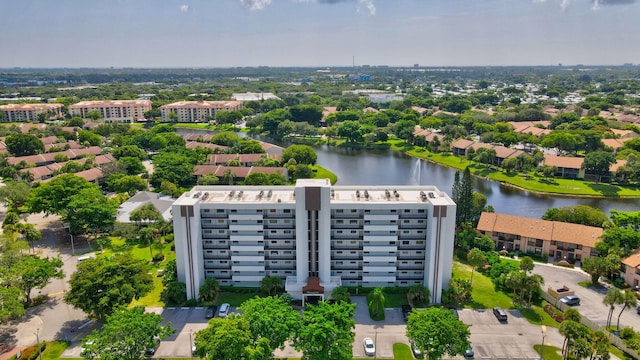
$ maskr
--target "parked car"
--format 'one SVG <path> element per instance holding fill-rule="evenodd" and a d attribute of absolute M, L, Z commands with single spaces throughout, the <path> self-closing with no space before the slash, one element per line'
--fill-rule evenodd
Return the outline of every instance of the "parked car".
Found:
<path fill-rule="evenodd" d="M 469 343 L 469 345 L 466 351 L 465 350 L 464 358 L 471 359 L 475 358 L 474 357 L 474 352 L 472 347 Z"/>
<path fill-rule="evenodd" d="M 375 356 L 375 345 L 373 339 L 369 338 L 364 338 L 363 344 L 365 353 L 368 356 Z"/>
<path fill-rule="evenodd" d="M 503 309 L 496 307 L 497 308 L 493 308 L 493 313 L 498 320 L 502 322 L 506 322 L 508 319 L 507 313 Z"/>
<path fill-rule="evenodd" d="M 423 359 L 422 352 L 419 348 L 417 348 L 414 342 L 412 341 L 410 341 L 411 349 L 413 354 L 415 358 L 419 359 Z"/>
<path fill-rule="evenodd" d="M 207 308 L 205 314 L 205 318 L 209 319 L 214 317 L 216 313 L 217 309 L 217 307 L 216 305 L 212 305 Z"/>
<path fill-rule="evenodd" d="M 224 318 L 229 314 L 230 308 L 230 304 L 226 303 L 221 304 L 219 310 L 218 315 L 219 317 Z"/>
<path fill-rule="evenodd" d="M 638 312 L 636 313 L 640 315 L 640 306 L 638 306 L 636 310 Z"/>
<path fill-rule="evenodd" d="M 579 297 L 572 295 L 561 298 L 560 301 L 563 303 L 570 306 L 576 306 L 580 305 L 580 301 Z"/>
<path fill-rule="evenodd" d="M 402 313 L 404 321 L 408 321 L 408 318 L 412 310 L 412 308 L 410 305 L 406 304 L 401 306 Z"/>
<path fill-rule="evenodd" d="M 153 347 L 146 350 L 144 356 L 145 354 L 145 357 L 149 358 L 153 356 L 160 345 L 160 340 L 158 337 L 154 337 L 153 342 L 154 340 L 154 344 Z"/>

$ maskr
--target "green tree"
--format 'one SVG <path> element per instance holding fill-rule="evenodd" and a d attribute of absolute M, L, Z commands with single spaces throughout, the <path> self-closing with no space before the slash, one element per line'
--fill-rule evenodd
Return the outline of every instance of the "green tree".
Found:
<path fill-rule="evenodd" d="M 297 179 L 313 178 L 314 176 L 313 170 L 309 165 L 305 164 L 299 164 L 295 166 L 294 176 Z"/>
<path fill-rule="evenodd" d="M 186 284 L 182 282 L 176 281 L 173 281 L 166 283 L 163 295 L 167 302 L 171 304 L 180 305 L 186 301 Z"/>
<path fill-rule="evenodd" d="M 213 173 L 209 173 L 211 174 L 206 174 L 199 177 L 197 181 L 198 186 L 199 185 L 214 185 L 218 184 L 219 180 L 219 178 Z"/>
<path fill-rule="evenodd" d="M 601 181 L 602 176 L 610 176 L 610 166 L 616 162 L 615 156 L 608 152 L 598 151 L 595 152 L 591 152 L 586 155 L 583 162 L 582 167 L 587 173 L 591 173 L 597 176 L 598 181 Z"/>
<path fill-rule="evenodd" d="M 22 290 L 25 300 L 25 306 L 31 305 L 31 290 L 35 288 L 42 288 L 47 285 L 52 278 L 63 278 L 64 274 L 61 268 L 63 264 L 61 260 L 57 258 L 44 258 L 34 255 L 27 255 L 19 258 L 19 261 L 10 269 L 11 285 Z"/>
<path fill-rule="evenodd" d="M 96 121 L 101 118 L 102 118 L 102 115 L 100 111 L 98 110 L 91 110 L 86 113 L 86 118 L 92 119 L 92 120 Z"/>
<path fill-rule="evenodd" d="M 137 175 L 145 172 L 146 169 L 139 158 L 135 157 L 121 157 L 116 163 L 124 169 L 124 173 L 128 175 Z"/>
<path fill-rule="evenodd" d="M 103 137 L 91 131 L 87 130 L 80 130 L 78 133 L 78 141 L 83 144 L 87 144 L 87 143 L 92 146 L 100 146 L 102 143 Z"/>
<path fill-rule="evenodd" d="M 138 147 L 137 145 L 125 145 L 119 147 L 112 150 L 112 154 L 116 159 L 120 159 L 124 157 L 135 157 L 141 160 L 146 160 L 147 156 L 146 152 Z"/>
<path fill-rule="evenodd" d="M 162 220 L 162 216 L 153 204 L 146 204 L 131 212 L 130 216 L 130 220 L 135 222 L 139 227 L 145 224 L 150 225 Z"/>
<path fill-rule="evenodd" d="M 607 327 L 611 325 L 611 320 L 613 313 L 615 309 L 615 305 L 624 304 L 624 296 L 622 292 L 616 288 L 610 288 L 604 298 L 603 301 L 604 304 L 609 306 L 609 311 L 606 324 Z"/>
<path fill-rule="evenodd" d="M 535 265 L 532 258 L 528 256 L 523 256 L 525 257 L 520 258 L 520 266 L 519 264 L 520 270 L 521 270 L 527 274 L 533 270 L 535 266 Z"/>
<path fill-rule="evenodd" d="M 386 297 L 384 293 L 384 288 L 378 287 L 373 289 L 373 291 L 369 294 L 368 299 L 368 304 L 369 308 L 372 313 L 374 318 L 381 316 L 383 316 L 385 307 Z"/>
<path fill-rule="evenodd" d="M 242 316 L 231 315 L 225 318 L 213 318 L 209 320 L 208 327 L 200 331 L 195 334 L 196 353 L 199 357 L 210 360 L 230 360 L 243 359 L 247 358 L 247 349 L 252 347 L 253 343 L 253 339 L 251 335 L 249 321 Z"/>
<path fill-rule="evenodd" d="M 71 174 L 65 174 L 54 178 L 50 181 L 33 188 L 30 194 L 27 204 L 29 208 L 29 212 L 34 213 L 43 212 L 48 215 L 52 214 L 65 215 L 69 209 L 69 204 L 75 196 L 83 189 L 94 189 L 99 191 L 97 186 L 78 176 Z"/>
<path fill-rule="evenodd" d="M 301 164 L 314 165 L 317 159 L 317 155 L 312 147 L 307 145 L 291 145 L 285 149 L 282 155 L 282 162 L 287 163 L 291 159 L 295 159 L 297 164 Z"/>
<path fill-rule="evenodd" d="M 450 310 L 434 307 L 423 310 L 417 310 L 412 313 L 408 320 L 407 329 L 407 335 L 409 339 L 413 341 L 416 347 L 426 354 L 427 359 L 433 360 L 442 358 L 445 355 L 453 356 L 458 355 L 463 355 L 469 346 L 469 340 L 470 332 L 467 325 L 463 324 Z"/>
<path fill-rule="evenodd" d="M 212 301 L 216 299 L 220 292 L 220 287 L 217 279 L 213 278 L 206 278 L 202 286 L 200 286 L 199 290 L 200 302 L 207 302 Z"/>
<path fill-rule="evenodd" d="M 291 115 L 291 120 L 294 122 L 306 122 L 310 124 L 318 127 L 322 118 L 323 109 L 319 106 L 311 104 L 313 105 L 295 105 L 289 107 L 289 111 Z"/>
<path fill-rule="evenodd" d="M 115 203 L 104 195 L 99 189 L 93 187 L 80 190 L 77 194 L 71 197 L 64 218 L 70 225 L 72 233 L 84 233 L 88 231 L 92 232 L 95 236 L 99 231 L 103 231 L 111 227 L 115 222 L 117 207 Z"/>
<path fill-rule="evenodd" d="M 242 120 L 243 116 L 241 112 L 236 110 L 232 111 L 226 111 L 222 110 L 224 111 L 218 111 L 215 115 L 215 119 L 217 124 L 234 124 Z"/>
<path fill-rule="evenodd" d="M 470 284 L 471 288 L 472 286 L 474 271 L 477 268 L 483 267 L 487 262 L 486 255 L 485 257 L 484 252 L 477 248 L 472 248 L 467 255 L 467 259 L 470 264 L 471 264 L 472 268 L 472 272 L 471 277 Z"/>
<path fill-rule="evenodd" d="M 452 199 L 457 203 L 456 219 L 456 223 L 461 226 L 463 223 L 472 222 L 474 205 L 474 196 L 470 168 L 466 166 L 461 179 L 459 174 L 455 176 L 452 193 L 454 198 Z"/>
<path fill-rule="evenodd" d="M 13 287 L 0 286 L 0 324 L 3 324 L 11 320 L 19 319 L 20 317 L 24 316 L 25 312 L 24 302 L 22 296 L 24 295 L 20 289 Z"/>
<path fill-rule="evenodd" d="M 471 285 L 470 281 L 464 279 L 456 278 L 452 278 L 449 283 L 449 288 L 443 293 L 443 297 L 447 298 L 447 302 L 457 308 L 461 307 L 463 304 L 471 298 Z"/>
<path fill-rule="evenodd" d="M 154 171 L 150 178 L 150 183 L 155 187 L 159 187 L 164 180 L 180 186 L 185 186 L 192 183 L 194 179 L 193 175 L 194 167 L 197 161 L 196 153 L 185 149 L 181 152 L 175 152 L 169 147 L 153 157 Z"/>
<path fill-rule="evenodd" d="M 154 347 L 156 338 L 160 339 L 169 336 L 175 332 L 170 323 L 161 326 L 163 320 L 160 315 L 150 312 L 145 312 L 143 307 L 137 307 L 130 309 L 122 308 L 118 309 L 108 317 L 100 330 L 95 330 L 82 341 L 84 350 L 81 356 L 86 359 L 93 359 L 98 358 L 108 360 L 136 360 L 143 359 L 146 350 Z"/>
<path fill-rule="evenodd" d="M 337 128 L 337 134 L 338 136 L 346 138 L 348 142 L 358 142 L 362 140 L 362 136 L 363 134 L 360 123 L 357 121 L 348 120 L 339 124 Z"/>
<path fill-rule="evenodd" d="M 65 302 L 84 311 L 89 317 L 102 320 L 113 313 L 118 307 L 129 305 L 133 299 L 137 299 L 147 294 L 153 287 L 153 280 L 146 262 L 127 255 L 116 255 L 108 259 L 100 257 L 86 260 L 78 264 L 77 269 L 72 275 L 69 281 L 69 290 L 64 297 Z"/>
<path fill-rule="evenodd" d="M 243 182 L 243 185 L 269 185 L 270 181 L 267 174 L 264 173 L 254 172 L 247 176 Z"/>
<path fill-rule="evenodd" d="M 623 293 L 621 305 L 623 305 L 620 312 L 619 313 L 617 319 L 617 323 L 616 327 L 618 331 L 620 330 L 619 326 L 620 320 L 620 318 L 623 312 L 628 308 L 634 308 L 636 307 L 638 303 L 636 295 L 634 292 L 627 290 L 626 289 Z"/>
<path fill-rule="evenodd" d="M 600 257 L 588 257 L 581 260 L 581 266 L 582 270 L 589 274 L 591 278 L 591 283 L 593 286 L 597 285 L 600 277 L 607 272 L 604 267 L 604 258 Z"/>
<path fill-rule="evenodd" d="M 286 302 L 280 298 L 268 296 L 263 298 L 255 297 L 244 302 L 240 308 L 242 312 L 242 317 L 248 320 L 250 331 L 253 338 L 256 342 L 263 338 L 267 339 L 270 347 L 270 353 L 277 348 L 284 349 L 285 342 L 291 339 L 296 329 L 299 325 L 300 317 L 299 313 Z"/>
<path fill-rule="evenodd" d="M 608 221 L 608 217 L 602 210 L 586 205 L 577 205 L 573 206 L 568 206 L 561 208 L 551 208 L 546 211 L 542 218 L 544 220 L 566 222 L 596 227 L 601 227 Z"/>
<path fill-rule="evenodd" d="M 430 290 L 422 284 L 414 284 L 409 287 L 407 293 L 408 297 L 414 302 L 425 303 L 429 303 L 431 297 Z"/>
<path fill-rule="evenodd" d="M 117 193 L 127 193 L 131 196 L 135 195 L 139 191 L 144 191 L 148 189 L 146 182 L 140 177 L 136 175 L 111 174 L 107 181 L 107 187 L 108 189 Z"/>
<path fill-rule="evenodd" d="M 308 305 L 303 311 L 299 327 L 298 327 L 293 341 L 293 345 L 296 350 L 301 351 L 306 359 L 315 360 L 340 359 L 352 359 L 352 345 L 355 335 L 353 330 L 355 327 L 355 304 L 341 302 L 334 304 L 330 304 L 327 302 L 321 302 L 316 305 Z"/>
<path fill-rule="evenodd" d="M 23 156 L 39 154 L 44 152 L 44 144 L 35 136 L 31 134 L 13 134 L 15 135 L 10 135 L 5 138 L 5 143 L 8 151 L 14 156 Z"/>
<path fill-rule="evenodd" d="M 275 276 L 270 276 L 266 275 L 260 282 L 260 287 L 261 291 L 269 296 L 274 296 L 280 291 L 284 288 L 283 282 L 282 278 Z"/>
<path fill-rule="evenodd" d="M 335 302 L 341 302 L 343 301 L 349 303 L 351 302 L 349 292 L 346 286 L 340 286 L 335 288 L 334 289 L 331 294 L 331 299 Z"/>
<path fill-rule="evenodd" d="M 0 187 L 0 201 L 6 202 L 14 208 L 18 208 L 24 205 L 28 199 L 30 190 L 30 186 L 26 182 L 20 181 L 7 181 L 4 186 Z"/>

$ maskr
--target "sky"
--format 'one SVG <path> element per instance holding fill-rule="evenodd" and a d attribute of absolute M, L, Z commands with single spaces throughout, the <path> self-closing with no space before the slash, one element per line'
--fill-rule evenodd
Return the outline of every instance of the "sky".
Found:
<path fill-rule="evenodd" d="M 624 63 L 640 64 L 640 0 L 18 0 L 0 0 L 0 67 L 191 67 L 290 66 L 321 67 L 362 65 L 419 66 L 565 65 L 620 65 Z"/>

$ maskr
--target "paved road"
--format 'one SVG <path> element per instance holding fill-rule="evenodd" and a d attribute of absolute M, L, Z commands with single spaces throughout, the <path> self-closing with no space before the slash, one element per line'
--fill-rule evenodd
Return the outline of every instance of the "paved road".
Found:
<path fill-rule="evenodd" d="M 560 288 L 565 285 L 574 290 L 576 295 L 581 299 L 581 305 L 575 307 L 583 316 L 593 321 L 602 326 L 606 324 L 609 307 L 603 304 L 603 300 L 608 288 L 604 286 L 593 288 L 585 288 L 577 284 L 583 281 L 589 281 L 590 277 L 580 270 L 575 269 L 571 269 L 545 264 L 535 264 L 534 272 L 543 276 L 545 283 L 543 287 L 546 291 L 547 287 Z M 640 331 L 640 318 L 635 309 L 625 309 L 620 318 L 620 327 L 633 327 L 636 331 Z M 616 306 L 612 322 L 615 325 L 618 315 L 622 309 L 620 306 Z"/>

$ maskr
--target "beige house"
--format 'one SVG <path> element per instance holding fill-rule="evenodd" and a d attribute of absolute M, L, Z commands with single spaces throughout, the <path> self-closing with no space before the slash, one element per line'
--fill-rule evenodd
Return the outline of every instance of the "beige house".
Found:
<path fill-rule="evenodd" d="M 217 112 L 221 110 L 228 111 L 238 110 L 243 107 L 242 101 L 207 101 L 202 100 L 198 101 L 181 101 L 161 106 L 160 109 L 163 122 L 167 122 L 172 121 L 188 123 L 191 122 L 205 122 L 215 118 Z M 172 119 L 171 113 L 174 113 L 176 117 Z"/>
<path fill-rule="evenodd" d="M 622 259 L 622 271 L 624 279 L 627 284 L 632 287 L 638 288 L 640 285 L 640 250 L 636 250 L 628 257 Z"/>
<path fill-rule="evenodd" d="M 100 120 L 106 123 L 129 123 L 144 120 L 144 113 L 152 109 L 152 104 L 150 100 L 100 100 L 98 101 L 82 101 L 73 105 L 69 106 L 69 113 L 73 116 L 78 116 L 84 119 L 89 119 L 88 113 L 92 111 L 98 111 L 100 114 Z"/>
<path fill-rule="evenodd" d="M 511 251 L 519 251 L 523 253 L 530 253 L 540 256 L 547 255 L 556 259 L 579 260 L 589 257 L 594 256 L 595 245 L 599 240 L 603 232 L 602 228 L 562 222 L 542 220 L 504 214 L 499 214 L 483 212 L 477 227 L 477 231 L 491 238 L 496 244 L 496 248 Z"/>
<path fill-rule="evenodd" d="M 53 117 L 58 117 L 62 116 L 61 110 L 63 106 L 62 104 L 51 104 L 35 103 L 33 104 L 25 103 L 15 104 L 0 105 L 0 110 L 3 114 L 3 121 L 7 122 L 38 121 L 37 115 L 41 113 L 45 113 L 49 112 Z"/>

